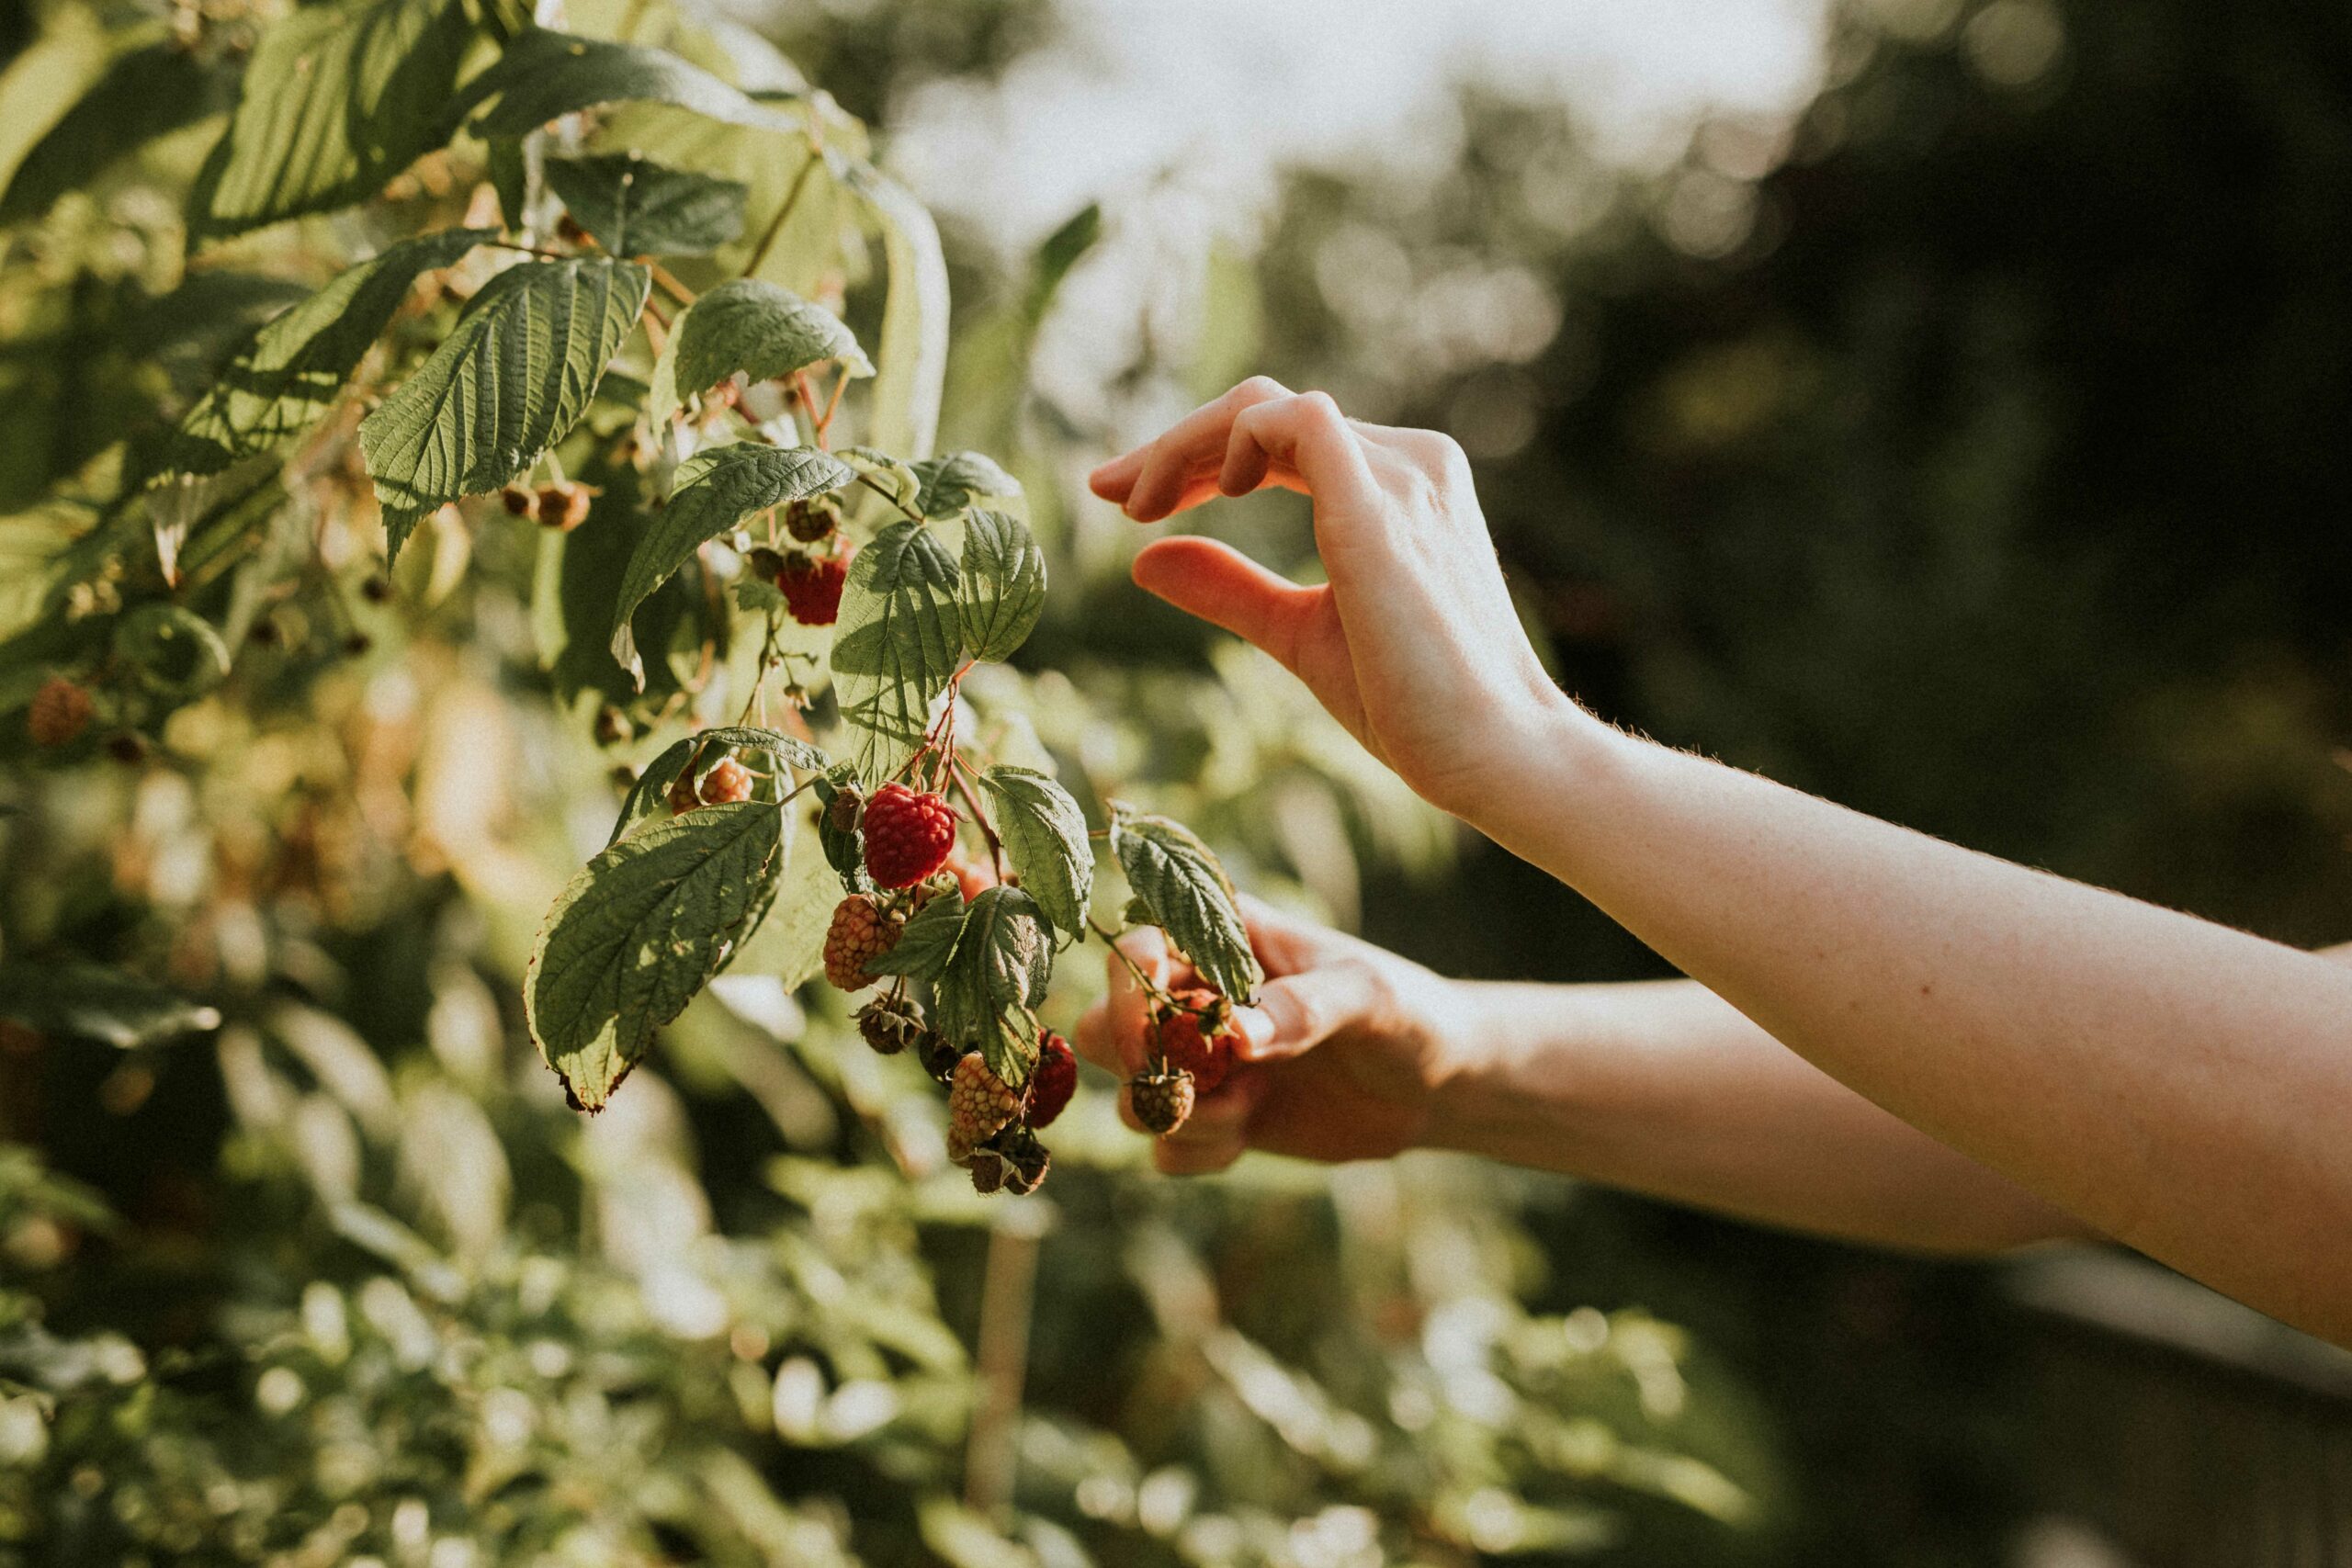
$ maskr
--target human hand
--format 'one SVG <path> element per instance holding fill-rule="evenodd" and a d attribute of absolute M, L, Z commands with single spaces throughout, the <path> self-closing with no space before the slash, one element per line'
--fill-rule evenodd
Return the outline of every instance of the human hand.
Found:
<path fill-rule="evenodd" d="M 1179 607 L 1253 642 L 1291 670 L 1356 738 L 1430 802 L 1475 822 L 1501 792 L 1514 788 L 1510 762 L 1540 750 L 1539 739 L 1565 718 L 1590 723 L 1545 674 L 1516 616 L 1459 446 L 1442 434 L 1348 421 L 1326 393 L 1295 394 L 1267 378 L 1255 378 L 1193 412 L 1155 440 L 1094 470 L 1091 488 L 1140 522 L 1156 522 L 1217 495 L 1241 496 L 1271 483 L 1309 494 L 1326 585 L 1295 585 L 1220 543 L 1193 536 L 1164 538 L 1146 547 L 1133 565 L 1136 583 Z"/>
<path fill-rule="evenodd" d="M 1373 945 L 1285 915 L 1246 897 L 1240 904 L 1251 942 L 1268 975 L 1255 1007 L 1236 1008 L 1237 1062 L 1219 1088 L 1200 1096 L 1187 1122 L 1154 1145 L 1157 1165 L 1169 1174 L 1199 1174 L 1225 1169 L 1248 1148 L 1329 1162 L 1390 1156 L 1420 1142 L 1430 1123 L 1433 1096 L 1465 1065 L 1465 1052 L 1445 1026 L 1463 1010 L 1453 1003 L 1453 983 Z M 1144 1066 L 1148 1050 L 1149 998 L 1125 961 L 1109 956 L 1110 994 L 1080 1020 L 1075 1043 L 1088 1058 L 1126 1078 Z M 1128 958 L 1163 991 L 1199 983 L 1154 927 L 1120 939 Z M 1138 1127 L 1123 1089 L 1119 1107 L 1129 1125 Z"/>

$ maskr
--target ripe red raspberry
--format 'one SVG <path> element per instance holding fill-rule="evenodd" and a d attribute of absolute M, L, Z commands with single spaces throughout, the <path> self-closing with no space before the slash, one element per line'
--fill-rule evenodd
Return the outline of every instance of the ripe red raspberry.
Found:
<path fill-rule="evenodd" d="M 834 556 L 813 558 L 796 551 L 786 557 L 784 568 L 776 574 L 775 582 L 795 621 L 806 626 L 830 626 L 836 622 L 852 550 L 846 547 Z"/>
<path fill-rule="evenodd" d="M 941 795 L 919 794 L 894 781 L 880 787 L 867 800 L 863 818 L 865 867 L 879 886 L 900 889 L 922 882 L 943 865 L 954 845 L 956 814 Z"/>
<path fill-rule="evenodd" d="M 863 894 L 842 898 L 833 913 L 823 947 L 824 970 L 829 983 L 846 991 L 857 991 L 876 983 L 876 977 L 865 971 L 867 963 L 896 947 L 901 930 L 899 923 L 885 915 L 876 900 Z"/>
<path fill-rule="evenodd" d="M 1163 1136 L 1182 1126 L 1193 1111 L 1196 1092 L 1192 1076 L 1185 1071 L 1162 1066 L 1137 1074 L 1130 1079 L 1126 1089 L 1129 1103 L 1137 1122 L 1149 1132 Z"/>
<path fill-rule="evenodd" d="M 95 703 L 88 690 L 62 676 L 51 676 L 36 692 L 28 708 L 27 724 L 29 737 L 37 746 L 54 748 L 69 744 L 83 733 L 93 716 Z"/>
<path fill-rule="evenodd" d="M 1041 1031 L 1040 1057 L 1031 1077 L 1026 1122 L 1032 1129 L 1042 1129 L 1056 1120 L 1072 1099 L 1077 1080 L 1077 1062 L 1068 1040 L 1048 1031 Z"/>
<path fill-rule="evenodd" d="M 1212 1093 L 1225 1079 L 1234 1063 L 1237 1040 L 1229 1002 L 1215 991 L 1197 987 L 1173 993 L 1172 1004 L 1154 1008 L 1153 1043 L 1156 1054 L 1172 1066 L 1191 1073 L 1198 1093 Z"/>
<path fill-rule="evenodd" d="M 950 1159 L 960 1167 L 968 1164 L 978 1149 L 1016 1117 L 1019 1100 L 1012 1090 L 991 1070 L 978 1052 L 958 1059 L 950 1084 L 947 1148 Z"/>

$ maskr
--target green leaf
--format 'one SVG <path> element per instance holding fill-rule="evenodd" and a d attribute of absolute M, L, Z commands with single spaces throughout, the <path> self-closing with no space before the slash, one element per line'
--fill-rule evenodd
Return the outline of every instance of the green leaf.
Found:
<path fill-rule="evenodd" d="M 297 9 L 266 30 L 248 63 L 231 123 L 200 173 L 191 200 L 191 230 L 203 238 L 229 234 L 304 213 L 327 210 L 366 198 L 420 155 L 447 140 L 443 115 L 475 30 L 461 0 L 332 0 Z"/>
<path fill-rule="evenodd" d="M 673 1019 L 752 933 L 779 881 L 784 813 L 772 804 L 744 803 L 706 807 L 620 840 L 592 859 L 558 897 L 528 963 L 525 992 L 527 1023 L 540 1052 L 582 1110 L 597 1111 L 651 1043 L 657 1029 Z"/>
<path fill-rule="evenodd" d="M 999 886 L 987 889 L 969 904 L 959 937 L 935 986 L 933 1025 L 952 1041 L 989 1052 L 989 1066 L 1016 1089 L 1027 1079 L 1027 1063 L 1008 1073 L 1000 1063 L 1003 1043 L 998 1021 L 1008 1009 L 1033 1009 L 1044 1001 L 1051 973 L 1053 946 L 1049 929 L 1035 901 L 1021 887 Z"/>
<path fill-rule="evenodd" d="M 235 77 L 169 39 L 130 51 L 114 61 L 96 84 L 35 143 L 17 165 L 0 201 L 0 223 L 11 224 L 43 216 L 65 192 L 91 184 L 114 164 L 151 141 L 226 108 L 233 95 Z"/>
<path fill-rule="evenodd" d="M 667 168 L 630 152 L 547 161 L 544 175 L 548 184 L 577 220 L 607 253 L 617 255 L 706 254 L 733 242 L 741 235 L 748 186 L 735 181 Z"/>
<path fill-rule="evenodd" d="M 908 920 L 895 947 L 865 964 L 866 972 L 877 976 L 904 976 L 922 983 L 937 982 L 948 965 L 966 925 L 967 907 L 959 889 L 950 888 L 931 897 Z"/>
<path fill-rule="evenodd" d="M 532 28 L 510 42 L 499 60 L 469 83 L 455 111 L 460 118 L 493 95 L 500 101 L 476 122 L 476 133 L 491 137 L 521 137 L 560 117 L 610 102 L 655 102 L 672 105 L 716 120 L 759 129 L 803 134 L 807 127 L 799 117 L 767 107 L 676 55 L 654 47 L 579 37 L 550 29 Z"/>
<path fill-rule="evenodd" d="M 642 668 L 630 621 L 638 606 L 688 559 L 701 545 L 767 508 L 841 488 L 854 479 L 851 468 L 817 448 L 781 448 L 747 441 L 700 452 L 678 468 L 679 484 L 666 507 L 654 513 L 639 539 L 622 578 L 611 637 L 612 656 L 641 682 Z"/>
<path fill-rule="evenodd" d="M 1042 614 L 1046 590 L 1045 557 L 1026 525 L 1002 513 L 978 509 L 967 519 L 961 570 L 960 617 L 965 646 L 973 659 L 994 661 L 1009 658 L 1029 636 Z"/>
<path fill-rule="evenodd" d="M 854 770 L 843 763 L 812 787 L 823 808 L 817 814 L 816 824 L 820 843 L 829 865 L 849 891 L 865 891 L 872 886 L 863 865 L 863 835 L 854 828 L 844 829 L 833 825 L 830 809 L 839 791 L 837 781 L 843 784 L 853 782 Z"/>
<path fill-rule="evenodd" d="M 911 465 L 922 483 L 915 507 L 932 521 L 946 521 L 971 508 L 978 500 L 1017 501 L 1023 494 L 1022 485 L 991 458 L 979 452 L 963 451 L 932 457 Z"/>
<path fill-rule="evenodd" d="M 324 288 L 263 325 L 185 418 L 167 446 L 162 474 L 209 475 L 305 432 L 334 404 L 348 378 L 424 273 L 456 265 L 474 246 L 497 237 L 492 230 L 442 231 L 400 243 L 369 261 L 345 270 Z"/>
<path fill-rule="evenodd" d="M 1191 831 L 1171 819 L 1119 808 L 1114 812 L 1111 840 L 1134 893 L 1149 907 L 1154 919 L 1213 988 L 1238 1003 L 1250 1003 L 1263 975 L 1235 903 L 1232 888 L 1214 853 Z"/>
<path fill-rule="evenodd" d="M 211 689 L 227 677 L 232 664 L 232 651 L 217 628 L 189 609 L 175 604 L 149 604 L 128 612 L 115 626 L 112 641 L 115 658 L 133 671 L 143 684 L 170 696 L 189 699 Z"/>
<path fill-rule="evenodd" d="M 1057 928 L 1074 936 L 1083 936 L 1095 868 L 1086 819 L 1077 801 L 1051 776 L 1029 768 L 1002 764 L 988 769 L 979 779 L 998 807 L 995 822 L 1022 887 L 1030 893 Z"/>
<path fill-rule="evenodd" d="M 928 456 L 935 439 L 947 361 L 949 277 L 935 225 L 922 204 L 868 164 L 850 162 L 842 167 L 842 182 L 860 199 L 881 230 L 887 271 L 883 319 L 866 433 L 870 446 L 916 457 Z"/>
<path fill-rule="evenodd" d="M 220 1013 L 125 970 L 93 964 L 18 962 L 0 966 L 0 1017 L 57 1036 L 94 1040 L 124 1050 L 160 1043 L 191 1032 L 208 1032 L 220 1026 Z"/>
<path fill-rule="evenodd" d="M 677 400 L 704 392 L 741 370 L 753 382 L 782 377 L 829 360 L 841 360 L 854 376 L 871 376 L 873 368 L 849 330 L 829 312 L 775 284 L 750 278 L 727 281 L 701 295 L 678 321 L 673 336 L 672 392 Z M 655 409 L 657 423 L 669 411 Z"/>
<path fill-rule="evenodd" d="M 397 551 L 414 520 L 450 501 L 496 490 L 526 471 L 582 415 L 608 361 L 632 329 L 650 288 L 645 267 L 614 259 L 528 262 L 499 274 L 476 295 L 456 326 L 421 367 L 360 423 L 359 441 Z"/>
<path fill-rule="evenodd" d="M 815 745 L 768 728 L 739 726 L 716 728 L 684 738 L 662 750 L 641 773 L 623 804 L 607 843 L 617 842 L 629 829 L 665 804 L 668 791 L 690 764 L 697 765 L 698 776 L 724 756 L 745 752 L 803 772 L 820 772 L 831 766 L 831 760 Z"/>
<path fill-rule="evenodd" d="M 853 560 L 844 588 L 831 660 L 842 716 L 865 734 L 857 762 L 864 777 L 878 779 L 920 743 L 928 723 L 930 705 L 955 673 L 961 652 L 956 564 L 933 534 L 915 524 L 902 522 L 887 526 Z"/>

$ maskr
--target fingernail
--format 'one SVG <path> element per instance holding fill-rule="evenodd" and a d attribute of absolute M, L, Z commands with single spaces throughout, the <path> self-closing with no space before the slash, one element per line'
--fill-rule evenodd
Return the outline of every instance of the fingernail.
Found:
<path fill-rule="evenodd" d="M 1233 1022 L 1239 1038 L 1236 1052 L 1245 1060 L 1256 1060 L 1272 1042 L 1275 1032 L 1274 1022 L 1268 1013 L 1259 1008 L 1242 1007 L 1234 1010 Z"/>

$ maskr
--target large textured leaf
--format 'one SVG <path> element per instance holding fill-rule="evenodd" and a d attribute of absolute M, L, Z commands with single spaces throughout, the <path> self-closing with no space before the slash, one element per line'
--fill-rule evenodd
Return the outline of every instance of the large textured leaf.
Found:
<path fill-rule="evenodd" d="M 183 421 L 167 448 L 162 473 L 210 474 L 308 430 L 334 403 L 348 378 L 392 317 L 421 274 L 453 265 L 476 244 L 497 237 L 488 230 L 450 230 L 401 242 L 372 260 L 348 269 L 322 289 L 264 325 Z"/>
<path fill-rule="evenodd" d="M 685 398 L 700 394 L 741 370 L 755 382 L 783 376 L 830 360 L 839 360 L 854 376 L 871 376 L 873 368 L 852 333 L 835 316 L 776 285 L 757 279 L 735 279 L 703 293 L 679 321 L 656 366 L 648 412 L 657 427 L 674 414 Z"/>
<path fill-rule="evenodd" d="M 1111 840 L 1134 893 L 1149 908 L 1157 923 L 1213 988 L 1238 1002 L 1250 1003 L 1263 975 L 1235 903 L 1232 889 L 1214 854 L 1190 830 L 1169 818 L 1120 809 L 1114 814 Z"/>
<path fill-rule="evenodd" d="M 42 216 L 65 192 L 86 185 L 145 143 L 226 107 L 233 92 L 235 77 L 170 40 L 135 50 L 116 60 L 100 78 L 27 153 L 17 166 L 0 202 L 0 223 L 14 223 Z"/>
<path fill-rule="evenodd" d="M 1010 501 L 1022 497 L 1022 484 L 992 459 L 980 452 L 960 451 L 932 457 L 910 465 L 922 484 L 916 498 L 916 509 L 933 522 L 953 519 L 983 500 Z"/>
<path fill-rule="evenodd" d="M 527 1023 L 542 1055 L 582 1110 L 596 1111 L 650 1046 L 658 1028 L 673 1019 L 749 937 L 776 892 L 785 815 L 773 804 L 709 806 L 625 838 L 594 857 L 557 899 L 528 964 L 525 992 Z"/>
<path fill-rule="evenodd" d="M 967 520 L 961 570 L 960 615 L 964 643 L 971 659 L 1001 661 L 1018 649 L 1034 628 L 1042 614 L 1047 588 L 1045 556 L 1025 524 L 1001 512 L 975 510 Z"/>
<path fill-rule="evenodd" d="M 935 982 L 946 969 L 966 924 L 967 906 L 959 889 L 952 887 L 929 898 L 907 921 L 895 946 L 865 963 L 865 971 L 876 976 L 903 976 L 923 983 Z"/>
<path fill-rule="evenodd" d="M 697 779 L 721 758 L 730 754 L 750 754 L 774 767 L 787 767 L 806 772 L 821 772 L 831 764 L 822 750 L 814 745 L 780 732 L 757 727 L 718 727 L 684 738 L 664 750 L 642 772 L 626 797 L 608 840 L 608 847 L 663 804 L 668 791 L 690 764 L 697 766 Z"/>
<path fill-rule="evenodd" d="M 474 30 L 462 0 L 332 0 L 295 10 L 266 30 L 248 64 L 232 122 L 201 172 L 191 199 L 193 231 L 203 236 L 232 233 L 296 215 L 345 206 L 371 195 L 390 176 L 446 139 L 444 114 Z"/>
<path fill-rule="evenodd" d="M 664 167 L 630 152 L 547 161 L 544 178 L 574 218 L 607 253 L 618 255 L 705 254 L 735 241 L 742 231 L 748 187 L 740 182 Z"/>
<path fill-rule="evenodd" d="M 1057 928 L 1074 936 L 1083 934 L 1095 867 L 1083 811 L 1066 789 L 1046 773 L 1018 766 L 1000 765 L 984 772 L 979 780 L 996 804 L 995 822 L 1020 883 L 1034 897 Z"/>
<path fill-rule="evenodd" d="M 1052 967 L 1053 946 L 1049 930 L 1035 900 L 1021 887 L 999 886 L 985 890 L 969 904 L 959 935 L 934 987 L 933 1025 L 953 1042 L 981 1048 L 997 1075 L 1016 1088 L 1024 1083 L 1035 1060 L 1035 1041 L 1029 1036 L 1025 1053 L 1021 1049 L 1024 1031 L 1004 1027 L 1004 1016 L 1009 1010 L 1033 1009 L 1044 1001 Z"/>
<path fill-rule="evenodd" d="M 871 393 L 866 438 L 869 445 L 915 459 L 928 456 L 935 439 L 947 361 L 949 279 L 936 229 L 922 203 L 868 164 L 852 162 L 842 171 L 843 183 L 857 195 L 881 229 L 888 275 L 876 382 Z"/>
<path fill-rule="evenodd" d="M 450 501 L 495 490 L 525 472 L 584 412 L 607 362 L 631 330 L 648 295 L 650 276 L 641 265 L 612 259 L 524 263 L 497 276 L 476 296 L 458 324 L 424 364 L 359 425 L 360 442 L 396 554 L 415 519 Z"/>
<path fill-rule="evenodd" d="M 642 668 L 630 623 L 637 606 L 695 554 L 700 545 L 768 508 L 837 489 L 854 480 L 854 469 L 817 448 L 779 448 L 757 443 L 739 443 L 699 453 L 679 468 L 678 485 L 666 507 L 652 515 L 624 571 L 611 641 L 614 658 L 641 682 Z"/>
<path fill-rule="evenodd" d="M 670 51 L 650 46 L 584 38 L 535 28 L 510 42 L 499 60 L 470 83 L 457 109 L 460 116 L 494 95 L 500 100 L 476 122 L 477 132 L 487 137 L 520 137 L 561 116 L 611 102 L 652 102 L 669 104 L 717 120 L 760 129 L 800 133 L 806 127 L 798 117 L 767 107 Z"/>
<path fill-rule="evenodd" d="M 931 704 L 956 671 L 961 652 L 956 564 L 932 532 L 910 522 L 885 527 L 854 559 L 847 578 L 830 660 L 843 716 L 865 735 L 857 766 L 868 780 L 879 778 L 922 741 Z"/>

